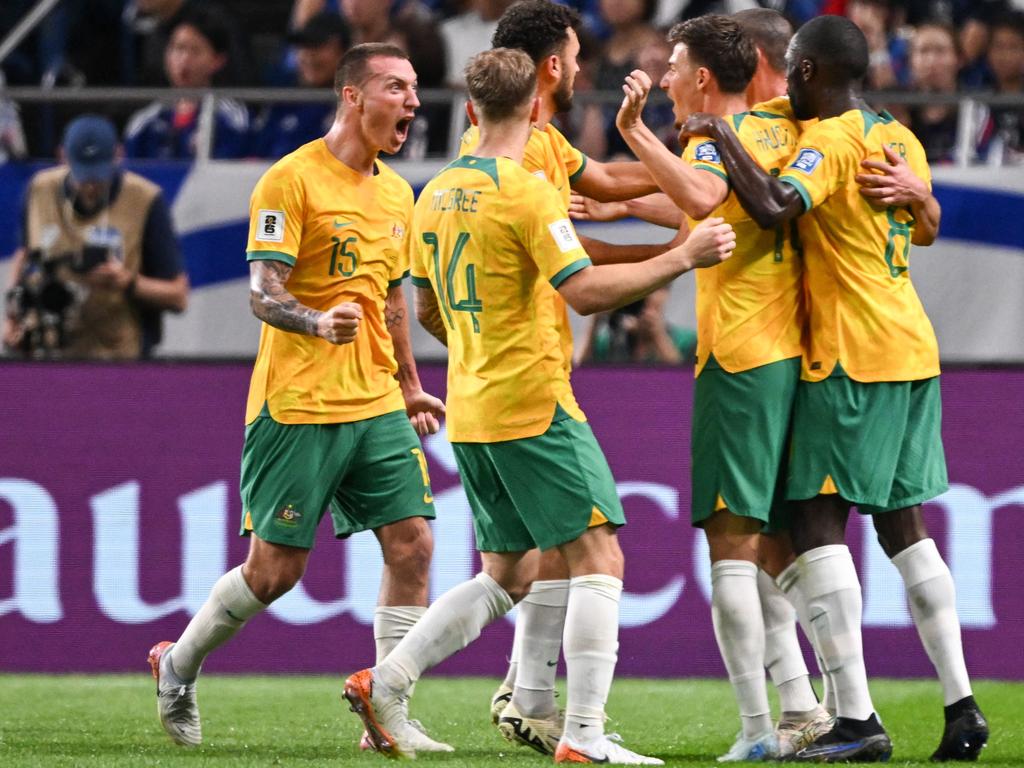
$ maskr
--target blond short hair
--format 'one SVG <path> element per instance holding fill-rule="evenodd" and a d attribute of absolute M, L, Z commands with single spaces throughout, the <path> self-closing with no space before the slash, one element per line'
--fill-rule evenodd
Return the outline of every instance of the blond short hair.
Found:
<path fill-rule="evenodd" d="M 536 66 L 527 54 L 522 51 L 508 48 L 495 48 L 476 55 L 468 62 L 464 73 L 468 92 L 475 108 L 485 120 L 500 122 L 516 115 L 535 96 L 537 79 Z"/>

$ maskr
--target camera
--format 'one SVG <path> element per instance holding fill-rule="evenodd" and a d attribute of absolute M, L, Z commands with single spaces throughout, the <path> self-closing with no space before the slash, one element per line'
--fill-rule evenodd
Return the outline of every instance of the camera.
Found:
<path fill-rule="evenodd" d="M 13 350 L 28 358 L 43 358 L 55 356 L 66 345 L 68 329 L 68 316 L 77 299 L 73 286 L 63 279 L 60 273 L 68 267 L 77 271 L 89 271 L 76 269 L 76 263 L 84 263 L 83 255 L 70 253 L 48 258 L 41 249 L 33 249 L 27 253 L 23 270 L 17 284 L 7 292 L 5 300 L 6 312 L 22 329 L 22 335 Z"/>

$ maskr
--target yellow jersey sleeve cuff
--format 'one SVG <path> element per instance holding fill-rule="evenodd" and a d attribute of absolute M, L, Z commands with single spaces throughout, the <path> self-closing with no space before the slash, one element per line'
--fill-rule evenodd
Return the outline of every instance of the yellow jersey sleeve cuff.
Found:
<path fill-rule="evenodd" d="M 589 257 L 584 257 L 571 263 L 557 272 L 549 281 L 553 288 L 556 288 L 569 277 L 579 271 L 587 267 L 591 266 L 592 263 Z"/>
<path fill-rule="evenodd" d="M 410 275 L 410 270 L 406 270 L 404 273 L 397 278 L 390 280 L 388 284 L 389 289 L 396 287 L 401 285 L 404 279 Z"/>
<path fill-rule="evenodd" d="M 798 193 L 802 199 L 804 204 L 804 212 L 811 210 L 813 207 L 813 202 L 809 193 L 800 181 L 794 178 L 787 176 L 783 176 L 778 180 L 793 187 Z"/>
<path fill-rule="evenodd" d="M 697 163 L 692 166 L 693 168 L 709 172 L 719 177 L 729 185 L 729 179 L 726 173 L 720 169 L 710 165 L 702 163 Z"/>
<path fill-rule="evenodd" d="M 570 175 L 568 180 L 570 184 L 570 186 L 576 182 L 585 170 L 588 161 L 588 157 L 580 151 L 581 163 L 578 169 Z"/>
<path fill-rule="evenodd" d="M 296 262 L 296 258 L 289 254 L 283 252 L 266 250 L 261 250 L 257 251 L 247 251 L 247 262 L 263 260 L 270 260 L 279 261 L 285 263 L 289 266 L 294 266 Z"/>
<path fill-rule="evenodd" d="M 411 280 L 413 285 L 420 288 L 431 288 L 430 282 L 428 278 L 415 275 L 411 275 Z"/>

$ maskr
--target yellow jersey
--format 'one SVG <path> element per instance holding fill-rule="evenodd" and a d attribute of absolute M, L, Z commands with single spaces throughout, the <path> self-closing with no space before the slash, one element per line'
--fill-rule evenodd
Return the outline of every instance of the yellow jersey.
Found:
<path fill-rule="evenodd" d="M 743 208 L 731 188 L 727 197 L 711 214 L 731 224 L 736 232 L 737 246 L 731 258 L 718 266 L 696 271 L 696 307 L 698 340 L 696 375 L 700 374 L 712 356 L 719 366 L 730 373 L 737 373 L 778 361 L 800 356 L 803 351 L 802 337 L 805 318 L 803 303 L 802 261 L 798 252 L 795 222 L 770 230 L 761 230 Z M 798 126 L 784 114 L 760 109 L 724 117 L 750 156 L 766 171 L 777 175 L 789 159 L 798 142 Z M 683 160 L 695 168 L 715 174 L 728 183 L 728 174 L 713 139 L 691 138 L 683 152 Z"/>
<path fill-rule="evenodd" d="M 533 128 L 524 153 L 523 166 L 528 172 L 551 183 L 560 195 L 567 217 L 571 194 L 571 185 L 584 171 L 588 158 L 574 146 L 549 122 L 543 129 Z M 537 289 L 550 297 L 567 371 L 571 371 L 573 355 L 573 341 L 572 330 L 567 306 L 560 294 L 541 281 Z M 473 153 L 479 143 L 479 132 L 476 126 L 472 126 L 463 134 L 459 156 Z"/>
<path fill-rule="evenodd" d="M 552 293 L 567 278 L 590 264 L 556 190 L 508 158 L 483 158 L 464 154 L 437 174 L 421 192 L 412 218 L 411 275 L 416 286 L 433 288 L 447 330 L 449 351 L 447 415 L 448 437 L 454 442 L 495 442 L 537 436 L 546 431 L 559 405 L 576 420 L 586 420 L 574 399 L 555 318 L 550 311 Z"/>
<path fill-rule="evenodd" d="M 395 374 L 397 369 L 391 337 L 384 323 L 384 302 L 390 286 L 399 285 L 408 268 L 407 236 L 413 205 L 411 186 L 378 159 L 374 175 L 367 177 L 346 166 L 333 155 L 321 138 L 280 159 L 261 177 L 251 196 L 247 260 L 280 260 L 293 268 L 285 287 L 302 304 L 323 311 L 343 302 L 357 302 L 364 312 L 355 341 L 337 346 L 320 338 L 289 332 L 263 324 L 248 397 L 246 423 L 254 421 L 266 403 L 272 418 L 283 423 L 340 423 L 364 419 L 405 408 Z"/>
<path fill-rule="evenodd" d="M 801 227 L 809 305 L 809 348 L 804 360 L 803 378 L 812 382 L 828 377 L 839 363 L 847 376 L 862 382 L 920 380 L 940 373 L 937 342 L 930 322 L 911 282 L 908 263 L 914 219 L 909 208 L 874 205 L 861 195 L 855 179 L 863 159 L 884 161 L 883 144 L 893 148 L 906 159 L 912 171 L 930 184 L 931 176 L 922 146 L 909 130 L 886 113 L 851 110 L 808 127 L 780 180 L 796 189 L 806 206 Z"/>

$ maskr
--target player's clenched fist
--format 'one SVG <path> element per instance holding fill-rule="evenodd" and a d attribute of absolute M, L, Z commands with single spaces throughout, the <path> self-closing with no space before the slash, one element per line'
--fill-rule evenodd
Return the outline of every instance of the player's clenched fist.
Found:
<path fill-rule="evenodd" d="M 715 266 L 731 256 L 736 244 L 736 236 L 732 226 L 719 217 L 711 217 L 702 221 L 691 230 L 685 242 L 680 248 L 684 250 L 692 268 L 699 268 Z"/>
<path fill-rule="evenodd" d="M 362 308 L 358 303 L 344 302 L 333 307 L 321 314 L 317 321 L 317 335 L 333 344 L 339 345 L 349 343 L 355 340 L 362 317 Z"/>

